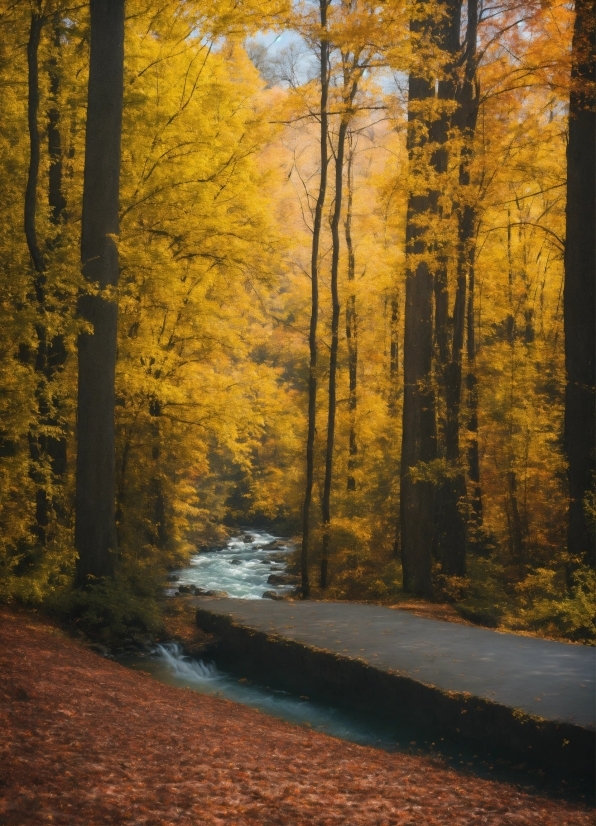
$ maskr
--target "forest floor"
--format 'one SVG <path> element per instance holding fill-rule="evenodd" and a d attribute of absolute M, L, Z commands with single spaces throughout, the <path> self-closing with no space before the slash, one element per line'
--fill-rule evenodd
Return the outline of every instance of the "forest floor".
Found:
<path fill-rule="evenodd" d="M 464 824 L 559 826 L 586 826 L 593 823 L 593 811 L 581 802 L 559 800 L 526 791 L 513 784 L 481 778 L 449 768 L 434 757 L 385 752 L 352 744 L 281 721 L 228 701 L 167 686 L 97 655 L 38 614 L 0 608 L 0 820 L 4 826 L 126 824 L 165 826 L 169 824 L 327 826 L 406 826 L 460 826 Z"/>

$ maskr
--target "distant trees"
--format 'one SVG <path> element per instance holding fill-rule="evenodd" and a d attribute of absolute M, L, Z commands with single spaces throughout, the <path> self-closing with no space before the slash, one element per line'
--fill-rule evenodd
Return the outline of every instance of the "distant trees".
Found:
<path fill-rule="evenodd" d="M 0 383 L 0 595 L 38 600 L 76 580 L 73 601 L 92 601 L 101 619 L 126 603 L 134 617 L 159 594 L 165 568 L 181 564 L 198 545 L 218 541 L 234 524 L 268 520 L 279 533 L 303 533 L 299 569 L 303 596 L 394 601 L 403 591 L 455 602 L 461 611 L 584 638 L 591 590 L 589 515 L 592 465 L 593 363 L 590 356 L 593 225 L 590 156 L 593 40 L 589 4 L 577 3 L 568 148 L 566 142 L 572 11 L 563 0 L 502 3 L 497 11 L 473 0 L 379 4 L 361 0 L 315 0 L 290 9 L 285 2 L 211 3 L 125 0 L 80 5 L 0 2 L 0 76 L 4 116 L 0 133 Z M 271 61 L 259 35 L 250 47 L 240 39 L 263 24 L 263 15 L 293 34 L 292 45 Z M 91 9 L 91 71 L 86 84 Z"/>

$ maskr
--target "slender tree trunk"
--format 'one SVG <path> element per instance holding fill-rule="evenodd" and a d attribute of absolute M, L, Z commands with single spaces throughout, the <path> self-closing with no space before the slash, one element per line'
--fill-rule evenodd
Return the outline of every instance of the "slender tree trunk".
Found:
<path fill-rule="evenodd" d="M 113 572 L 117 547 L 115 514 L 115 432 L 114 417 L 117 328 L 117 303 L 110 295 L 94 294 L 91 290 L 79 298 L 79 313 L 92 327 L 92 331 L 80 334 L 78 342 L 79 370 L 77 436 L 78 440 L 77 461 L 75 546 L 79 554 L 76 576 L 77 584 L 82 587 L 92 578 L 108 577 Z M 118 212 L 123 83 L 124 35 L 124 0 L 91 0 L 91 37 L 86 134 L 81 252 L 83 273 L 90 286 L 105 291 L 117 285 L 119 273 L 118 251 L 115 239 L 119 232 Z"/>
<path fill-rule="evenodd" d="M 459 409 L 461 398 L 461 363 L 465 324 L 466 271 L 459 264 L 453 318 L 449 319 L 448 260 L 439 243 L 434 281 L 435 303 L 435 344 L 437 363 L 437 382 L 441 399 L 440 453 L 448 462 L 450 473 L 437 482 L 435 494 L 435 551 L 444 574 L 464 576 L 466 551 L 466 521 L 461 505 L 465 492 L 465 479 L 459 458 Z M 437 40 L 446 56 L 445 77 L 438 83 L 438 96 L 441 101 L 457 102 L 458 92 L 456 65 L 460 52 L 461 0 L 450 0 L 445 6 L 445 16 L 438 26 Z M 458 126 L 457 109 L 454 115 L 445 109 L 431 128 L 431 138 L 437 147 L 431 157 L 437 177 L 448 173 L 449 150 L 448 145 L 450 127 Z M 440 220 L 443 214 L 439 204 L 440 192 L 433 192 L 433 211 Z"/>
<path fill-rule="evenodd" d="M 322 37 L 320 47 L 320 80 L 321 86 L 320 109 L 320 172 L 319 191 L 315 209 L 311 255 L 311 313 L 309 339 L 310 354 L 308 400 L 308 425 L 306 459 L 306 480 L 302 519 L 301 570 L 302 598 L 309 599 L 310 591 L 308 570 L 310 515 L 314 477 L 314 449 L 316 430 L 317 362 L 317 330 L 319 306 L 318 293 L 319 263 L 319 252 L 324 204 L 326 196 L 328 169 L 328 113 L 329 71 L 328 67 L 329 47 L 327 39 Z M 326 33 L 328 0 L 320 0 L 320 17 L 322 29 Z"/>
<path fill-rule="evenodd" d="M 154 473 L 151 484 L 152 512 L 151 516 L 152 526 L 149 539 L 152 544 L 161 550 L 166 547 L 168 537 L 166 521 L 166 501 L 163 483 L 160 473 L 161 446 L 162 442 L 161 421 L 162 406 L 159 399 L 155 398 L 150 401 L 149 410 L 151 421 L 151 431 L 153 444 L 152 451 L 152 458 L 154 465 Z"/>
<path fill-rule="evenodd" d="M 576 14 L 572 50 L 572 83 L 569 114 L 569 138 L 567 152 L 567 202 L 564 303 L 566 387 L 564 436 L 568 467 L 569 497 L 568 524 L 568 550 L 571 561 L 568 574 L 581 562 L 593 566 L 595 561 L 594 523 L 586 514 L 584 500 L 594 486 L 595 462 L 595 267 L 595 201 L 595 134 L 596 104 L 593 84 L 596 78 L 595 9 L 594 0 L 576 0 Z"/>
<path fill-rule="evenodd" d="M 48 138 L 49 170 L 49 195 L 50 219 L 55 226 L 59 226 L 67 219 L 66 206 L 66 201 L 63 189 L 63 156 L 62 139 L 60 125 L 60 111 L 58 101 L 60 90 L 61 80 L 60 71 L 56 55 L 61 46 L 61 20 L 60 15 L 56 14 L 53 19 L 53 29 L 55 53 L 49 61 L 49 71 L 51 103 L 48 113 L 48 121 L 47 134 Z"/>
<path fill-rule="evenodd" d="M 35 283 L 35 290 L 38 303 L 43 304 L 45 296 L 45 261 L 38 243 L 36 228 L 37 202 L 37 190 L 39 173 L 41 146 L 38 122 L 39 100 L 39 76 L 38 53 L 41 34 L 45 21 L 38 2 L 36 11 L 32 11 L 27 51 L 28 79 L 28 126 L 30 146 L 30 155 L 25 198 L 24 229 L 28 247 L 36 274 Z"/>
<path fill-rule="evenodd" d="M 352 234 L 353 200 L 353 171 L 354 153 L 352 145 L 351 135 L 349 135 L 350 148 L 347 165 L 347 195 L 346 216 L 344 224 L 344 229 L 347 253 L 347 272 L 349 293 L 346 306 L 346 336 L 348 352 L 349 390 L 349 408 L 350 422 L 347 491 L 356 491 L 356 480 L 354 476 L 358 451 L 358 447 L 356 435 L 357 391 L 358 347 L 358 316 L 354 289 L 355 271 L 355 257 Z"/>
<path fill-rule="evenodd" d="M 27 47 L 28 85 L 28 126 L 30 149 L 29 165 L 25 195 L 24 224 L 25 235 L 35 274 L 33 281 L 38 317 L 36 325 L 37 347 L 34 366 L 37 374 L 36 395 L 39 423 L 48 414 L 47 393 L 45 377 L 47 350 L 47 336 L 44 318 L 45 308 L 46 263 L 38 242 L 36 226 L 37 206 L 37 194 L 41 149 L 38 120 L 39 104 L 39 71 L 38 54 L 41 35 L 45 22 L 39 2 L 31 14 L 29 36 Z M 29 450 L 31 459 L 30 476 L 36 486 L 35 519 L 34 532 L 40 545 L 45 545 L 47 528 L 49 521 L 49 509 L 47 491 L 47 469 L 40 437 L 33 428 L 29 434 Z"/>
<path fill-rule="evenodd" d="M 391 299 L 390 332 L 390 344 L 389 377 L 390 383 L 389 400 L 389 409 L 394 412 L 398 396 L 399 384 L 399 328 L 400 316 L 399 297 L 396 293 Z"/>
<path fill-rule="evenodd" d="M 346 135 L 348 126 L 347 120 L 342 118 L 339 129 L 335 169 L 335 199 L 331 224 L 332 240 L 331 284 L 332 308 L 331 337 L 329 376 L 327 437 L 325 463 L 325 475 L 322 501 L 323 537 L 320 582 L 322 588 L 327 587 L 328 558 L 330 539 L 330 530 L 331 512 L 330 503 L 333 469 L 333 459 L 336 413 L 336 388 L 340 309 L 338 283 L 340 248 L 340 224 L 342 204 L 343 174 Z"/>
<path fill-rule="evenodd" d="M 52 384 L 56 371 L 63 366 L 66 356 L 63 337 L 59 335 L 48 339 L 46 319 L 46 260 L 39 244 L 36 227 L 37 209 L 37 194 L 41 153 L 41 144 L 38 119 L 39 111 L 39 68 L 38 53 L 41 34 L 46 21 L 38 3 L 37 10 L 32 12 L 27 50 L 28 74 L 28 124 L 30 143 L 30 157 L 25 198 L 24 229 L 35 273 L 34 290 L 39 319 L 36 324 L 37 346 L 34 367 L 38 375 L 36 391 L 39 426 L 57 428 L 56 402 Z M 30 453 L 32 461 L 31 477 L 36 484 L 35 533 L 41 545 L 45 545 L 52 507 L 57 511 L 60 507 L 56 500 L 51 502 L 48 491 L 50 473 L 59 478 L 66 470 L 66 438 L 31 432 L 29 438 Z M 61 193 L 61 167 L 58 175 L 52 173 L 60 151 L 59 118 L 57 107 L 54 102 L 50 111 L 48 134 L 50 161 L 49 202 L 51 208 L 57 192 Z M 59 86 L 59 77 L 55 68 L 55 58 L 50 63 L 50 91 L 55 101 Z M 50 217 L 54 223 L 54 211 L 51 209 Z M 54 32 L 58 25 L 54 20 Z M 48 241 L 49 249 L 53 245 Z"/>
<path fill-rule="evenodd" d="M 463 138 L 459 172 L 459 203 L 457 209 L 458 231 L 457 280 L 452 325 L 452 334 L 449 358 L 443 369 L 445 458 L 452 468 L 452 474 L 442 482 L 440 493 L 441 517 L 439 527 L 438 548 L 443 572 L 448 575 L 464 576 L 466 571 L 467 519 L 462 506 L 466 496 L 466 479 L 460 456 L 460 413 L 462 390 L 462 368 L 466 321 L 466 303 L 468 283 L 473 277 L 476 224 L 476 210 L 470 199 L 470 169 L 477 118 L 478 91 L 476 77 L 477 27 L 478 20 L 476 0 L 469 0 L 467 7 L 468 15 L 462 78 L 453 92 L 457 106 L 452 122 Z M 458 35 L 461 7 L 454 10 L 454 26 L 451 32 L 451 52 L 456 47 Z"/>
<path fill-rule="evenodd" d="M 57 236 L 48 240 L 48 248 L 53 249 L 60 243 L 60 229 L 67 219 L 66 202 L 63 187 L 63 154 L 58 97 L 60 92 L 61 78 L 57 55 L 61 46 L 62 22 L 60 15 L 56 13 L 52 21 L 54 53 L 49 62 L 49 72 L 51 103 L 49 108 L 47 132 L 49 161 L 48 188 L 48 201 L 50 208 L 50 221 L 57 230 Z M 46 377 L 50 383 L 64 366 L 67 358 L 67 352 L 63 335 L 57 334 L 48 341 L 46 363 Z M 50 458 L 52 472 L 57 480 L 64 476 L 67 466 L 67 442 L 65 436 L 47 436 L 45 439 L 47 452 Z M 59 428 L 59 402 L 56 398 L 56 394 L 51 394 L 52 415 L 48 422 L 54 428 Z M 54 501 L 54 507 L 59 512 L 63 507 L 58 501 Z"/>
<path fill-rule="evenodd" d="M 470 517 L 475 528 L 479 528 L 482 524 L 483 519 L 480 480 L 479 448 L 478 437 L 478 382 L 475 370 L 476 348 L 475 323 L 475 236 L 469 248 L 468 291 L 468 299 L 466 324 L 467 328 L 467 372 L 466 379 L 467 401 L 469 416 L 467 424 L 468 436 L 468 473 L 471 486 L 471 500 Z M 476 226 L 477 216 L 473 215 L 471 221 Z"/>
<path fill-rule="evenodd" d="M 432 380 L 433 328 L 433 276 L 425 256 L 429 251 L 427 215 L 432 205 L 430 193 L 409 195 L 406 220 L 406 253 L 407 257 L 405 303 L 404 366 L 404 393 L 400 490 L 400 510 L 401 552 L 404 589 L 428 597 L 432 596 L 433 503 L 434 487 L 432 481 L 416 478 L 416 468 L 421 463 L 427 463 L 436 458 L 435 398 Z M 434 83 L 429 79 L 409 75 L 408 134 L 407 146 L 411 165 L 415 162 L 418 153 L 426 143 L 425 124 L 417 107 L 434 96 Z M 429 21 L 413 21 L 410 28 L 416 32 L 429 27 Z"/>

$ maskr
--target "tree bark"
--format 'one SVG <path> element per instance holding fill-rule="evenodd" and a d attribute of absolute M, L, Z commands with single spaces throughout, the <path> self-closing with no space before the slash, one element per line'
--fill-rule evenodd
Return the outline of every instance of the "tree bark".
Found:
<path fill-rule="evenodd" d="M 430 193 L 409 195 L 406 220 L 406 269 L 404 359 L 404 394 L 400 488 L 400 511 L 401 551 L 404 590 L 428 597 L 432 596 L 432 550 L 434 538 L 433 517 L 434 486 L 432 481 L 416 479 L 415 475 L 418 464 L 429 462 L 436 458 L 435 396 L 432 383 L 433 330 L 433 276 L 425 256 L 429 252 L 427 216 L 432 204 Z M 409 75 L 408 132 L 407 148 L 410 162 L 414 161 L 417 153 L 427 141 L 424 124 L 417 106 L 434 96 L 434 84 L 430 79 Z M 412 21 L 411 30 L 418 32 L 429 26 L 429 21 Z"/>
<path fill-rule="evenodd" d="M 78 341 L 79 377 L 78 394 L 75 546 L 79 555 L 76 574 L 77 585 L 84 586 L 93 578 L 107 577 L 113 573 L 117 548 L 115 513 L 115 432 L 114 417 L 117 328 L 117 303 L 111 295 L 93 293 L 91 289 L 79 299 L 80 316 L 91 325 L 92 330 L 81 334 Z M 124 46 L 124 0 L 91 0 L 91 37 L 83 200 L 81 253 L 83 274 L 91 287 L 106 291 L 117 285 L 119 273 L 118 251 L 115 239 L 120 231 L 118 218 Z"/>
<path fill-rule="evenodd" d="M 344 224 L 344 230 L 347 254 L 347 273 L 349 294 L 346 305 L 346 337 L 348 352 L 349 393 L 349 411 L 350 419 L 347 491 L 356 491 L 356 481 L 354 474 L 358 449 L 356 434 L 356 416 L 358 399 L 357 394 L 358 346 L 358 316 L 354 289 L 355 271 L 355 257 L 352 234 L 353 200 L 353 169 L 354 153 L 349 136 L 350 148 L 347 164 L 347 195 L 346 216 Z"/>
<path fill-rule="evenodd" d="M 38 54 L 40 39 L 45 20 L 38 6 L 38 11 L 32 11 L 27 51 L 28 81 L 28 125 L 30 148 L 30 154 L 25 197 L 24 227 L 27 244 L 35 271 L 37 275 L 35 279 L 35 290 L 38 303 L 42 305 L 45 297 L 44 287 L 45 283 L 45 261 L 38 243 L 36 228 L 37 200 L 37 191 L 40 161 L 40 139 L 38 123 L 39 99 L 39 77 Z"/>
<path fill-rule="evenodd" d="M 66 354 L 63 337 L 59 335 L 48 339 L 46 319 L 47 266 L 45 257 L 39 245 L 36 226 L 37 212 L 37 195 L 41 154 L 41 144 L 38 119 L 39 115 L 39 66 L 38 55 L 41 36 L 46 20 L 38 3 L 37 11 L 32 11 L 27 49 L 28 79 L 28 127 L 30 143 L 30 155 L 25 200 L 24 226 L 27 243 L 35 273 L 33 282 L 38 318 L 36 325 L 37 347 L 34 365 L 37 376 L 36 393 L 39 431 L 29 433 L 29 446 L 32 463 L 30 476 L 37 485 L 34 532 L 41 546 L 46 545 L 48 526 L 51 520 L 52 508 L 56 511 L 61 507 L 56 499 L 49 496 L 50 476 L 59 477 L 66 472 L 66 438 L 43 434 L 43 427 L 57 428 L 59 423 L 52 383 L 56 373 L 64 365 Z M 52 177 L 52 164 L 60 150 L 59 113 L 54 104 L 51 110 L 48 137 L 50 153 L 50 182 L 48 195 L 51 207 L 54 193 L 61 192 L 61 173 Z M 54 68 L 55 60 L 50 62 L 50 91 L 55 100 L 59 85 L 59 77 Z M 53 243 L 48 239 L 47 245 L 50 250 Z M 49 215 L 53 221 L 53 210 Z"/>
<path fill-rule="evenodd" d="M 33 284 L 38 316 L 36 325 L 37 347 L 34 366 L 37 374 L 36 395 L 39 425 L 48 412 L 45 376 L 47 336 L 44 320 L 45 303 L 46 263 L 38 242 L 36 226 L 37 208 L 37 194 L 41 149 L 38 120 L 39 104 L 39 71 L 38 54 L 41 35 L 45 21 L 38 3 L 37 10 L 31 12 L 29 35 L 27 46 L 28 90 L 28 125 L 30 152 L 24 209 L 24 231 L 34 270 Z M 41 546 L 46 544 L 49 509 L 47 490 L 47 469 L 40 437 L 33 426 L 29 434 L 29 450 L 31 461 L 29 474 L 36 486 L 35 497 L 35 522 L 33 532 Z"/>
<path fill-rule="evenodd" d="M 470 169 L 478 108 L 478 93 L 476 71 L 478 9 L 476 0 L 469 0 L 467 7 L 468 14 L 466 38 L 464 43 L 462 76 L 452 90 L 456 104 L 453 123 L 463 138 L 459 170 L 459 203 L 457 207 L 458 238 L 457 251 L 457 279 L 448 362 L 444 365 L 442 386 L 444 393 L 445 417 L 444 427 L 445 457 L 453 471 L 442 483 L 439 494 L 438 554 L 444 574 L 464 576 L 466 572 L 467 520 L 462 505 L 466 496 L 466 479 L 460 456 L 460 413 L 462 390 L 462 369 L 466 322 L 466 303 L 468 283 L 473 277 L 476 225 L 476 210 L 470 199 Z M 453 17 L 449 37 L 451 54 L 455 55 L 459 37 L 460 8 L 452 7 Z"/>
<path fill-rule="evenodd" d="M 467 367 L 466 384 L 468 411 L 468 449 L 467 453 L 469 478 L 471 489 L 470 518 L 475 528 L 479 528 L 482 524 L 483 519 L 480 480 L 479 448 L 478 437 L 478 398 L 477 379 L 475 371 L 476 347 L 475 324 L 475 238 L 470 246 L 469 255 L 467 316 L 466 320 L 467 332 Z M 477 216 L 473 216 L 473 223 L 476 224 Z"/>
<path fill-rule="evenodd" d="M 434 279 L 435 309 L 435 348 L 437 363 L 436 375 L 441 400 L 440 453 L 448 463 L 449 473 L 437 481 L 435 495 L 435 552 L 444 574 L 464 576 L 466 551 L 466 521 L 460 503 L 465 494 L 465 478 L 460 464 L 459 449 L 459 409 L 461 397 L 461 361 L 465 324 L 466 273 L 459 262 L 453 317 L 449 317 L 449 295 L 447 273 L 447 258 L 439 242 Z M 460 54 L 460 35 L 462 0 L 450 0 L 445 5 L 445 16 L 437 25 L 436 39 L 445 56 L 444 76 L 438 83 L 438 97 L 440 101 L 453 102 L 460 107 L 457 65 Z M 448 142 L 451 128 L 460 126 L 457 109 L 453 114 L 444 108 L 436 122 L 431 125 L 431 139 L 436 146 L 431 159 L 437 176 L 447 175 L 450 152 Z M 439 219 L 443 216 L 438 202 L 440 194 L 437 190 L 433 195 L 433 211 Z"/>
<path fill-rule="evenodd" d="M 61 81 L 57 57 L 53 55 L 49 62 L 50 93 L 52 98 L 52 102 L 48 114 L 48 123 L 47 134 L 48 138 L 49 170 L 49 195 L 50 217 L 53 224 L 58 227 L 67 218 L 66 209 L 66 201 L 63 190 L 63 154 L 60 124 L 60 112 L 57 99 L 59 94 Z M 58 51 L 61 45 L 61 17 L 56 13 L 53 20 L 54 49 Z"/>
<path fill-rule="evenodd" d="M 576 13 L 572 49 L 572 83 L 569 114 L 569 138 L 567 150 L 567 197 L 564 306 L 566 384 L 564 437 L 568 468 L 569 498 L 568 521 L 568 550 L 570 558 L 569 575 L 580 562 L 593 566 L 595 561 L 594 523 L 586 514 L 584 500 L 594 486 L 595 462 L 595 267 L 595 201 L 595 143 L 596 139 L 594 86 L 587 85 L 596 81 L 595 56 L 595 0 L 576 0 L 575 9 Z"/>
<path fill-rule="evenodd" d="M 319 305 L 318 292 L 319 264 L 319 253 L 323 212 L 326 196 L 328 169 L 328 103 L 329 81 L 328 67 L 329 43 L 324 36 L 320 44 L 320 81 L 321 85 L 320 108 L 320 176 L 318 197 L 315 208 L 311 254 L 311 313 L 309 337 L 309 349 L 310 353 L 308 399 L 308 424 L 306 458 L 306 480 L 302 516 L 301 573 L 302 599 L 309 599 L 310 593 L 308 567 L 310 532 L 310 511 L 314 478 L 314 449 L 316 430 L 317 362 L 317 332 Z M 326 32 L 328 0 L 320 0 L 320 17 L 322 29 Z"/>
<path fill-rule="evenodd" d="M 340 222 L 342 205 L 343 173 L 345 143 L 348 125 L 347 120 L 342 117 L 339 128 L 337 150 L 335 162 L 335 199 L 331 224 L 332 240 L 331 284 L 332 307 L 331 336 L 329 372 L 327 437 L 325 460 L 325 475 L 322 501 L 323 535 L 320 583 L 322 588 L 327 587 L 328 558 L 330 541 L 330 528 L 331 514 L 330 503 L 333 469 L 333 459 L 336 413 L 336 387 L 340 308 L 338 284 L 340 245 Z"/>

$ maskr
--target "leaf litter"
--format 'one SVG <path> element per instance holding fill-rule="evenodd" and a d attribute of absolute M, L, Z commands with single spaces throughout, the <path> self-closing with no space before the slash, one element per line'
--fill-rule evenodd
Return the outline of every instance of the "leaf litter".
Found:
<path fill-rule="evenodd" d="M 432 757 L 383 752 L 346 742 L 284 722 L 223 699 L 169 687 L 97 655 L 44 622 L 5 609 L 0 612 L 0 819 L 3 826 L 134 824 L 140 826 L 203 826 L 278 826 L 508 826 L 593 826 L 593 811 L 580 802 L 558 800 L 521 790 L 513 784 L 477 778 L 438 764 Z"/>

